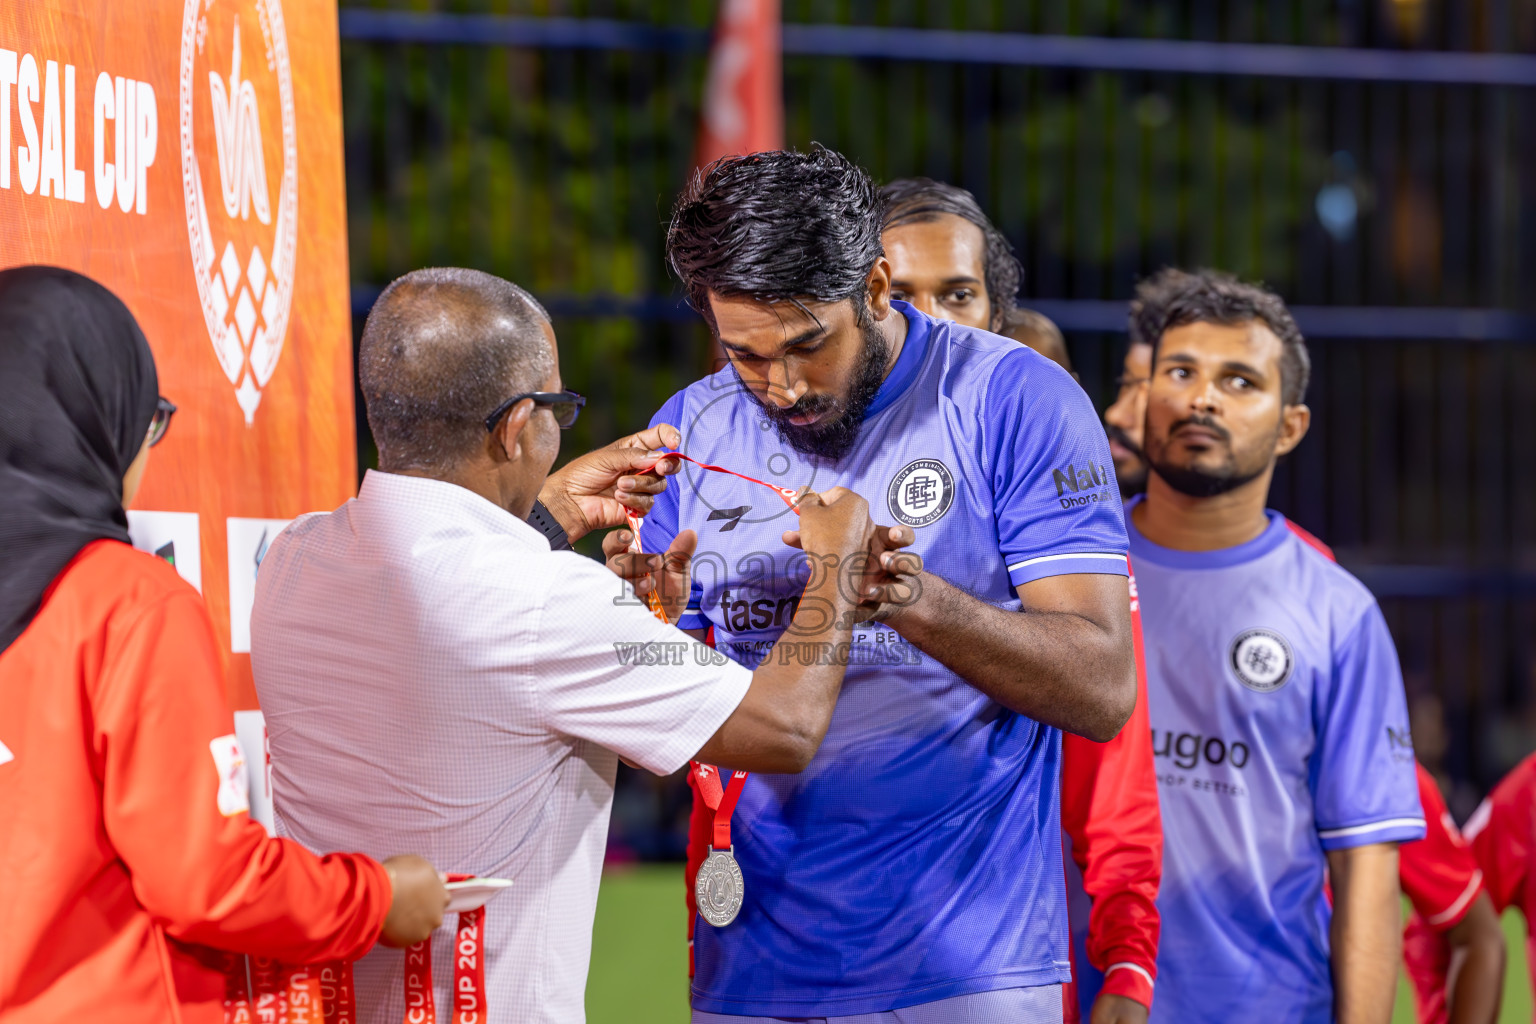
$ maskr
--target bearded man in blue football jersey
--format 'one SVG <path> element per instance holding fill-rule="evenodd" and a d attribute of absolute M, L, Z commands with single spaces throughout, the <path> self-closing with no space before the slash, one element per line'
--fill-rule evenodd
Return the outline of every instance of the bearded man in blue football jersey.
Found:
<path fill-rule="evenodd" d="M 1165 280 L 1153 325 L 1142 324 L 1154 346 L 1142 442 L 1150 471 L 1145 495 L 1129 502 L 1127 525 L 1141 602 L 1151 723 L 1165 838 L 1163 880 L 1158 902 L 1163 921 L 1154 1023 L 1261 1020 L 1278 1024 L 1384 1024 L 1391 1019 L 1400 953 L 1397 844 L 1424 836 L 1402 678 L 1392 641 L 1377 604 L 1365 587 L 1265 507 L 1276 460 L 1302 443 L 1311 415 L 1304 402 L 1309 366 L 1304 339 L 1278 296 L 1225 275 L 1204 271 Z"/>
<path fill-rule="evenodd" d="M 909 580 L 919 596 L 855 629 L 845 687 L 822 751 L 802 776 L 753 775 L 716 812 L 712 858 L 740 873 L 702 868 L 692 1004 L 696 1024 L 788 1017 L 929 1024 L 1060 1021 L 1062 984 L 1069 976 L 1059 812 L 1061 729 L 1103 740 L 1115 735 L 1134 707 L 1135 685 L 1121 510 L 1105 439 L 1087 397 L 1067 373 L 1031 350 L 986 331 L 932 318 L 891 297 L 891 272 L 881 244 L 883 203 L 868 175 L 841 155 L 816 146 L 809 153 L 769 152 L 712 164 L 679 199 L 668 234 L 668 259 L 729 358 L 729 366 L 678 393 L 656 416 L 680 427 L 687 455 L 781 487 L 842 483 L 912 530 L 926 570 Z M 785 503 L 757 483 L 690 467 L 641 527 L 643 549 L 677 567 L 698 533 L 691 596 L 680 627 L 712 632 L 719 651 L 754 665 L 784 630 L 808 571 Z M 677 586 L 667 570 L 643 587 Z M 712 769 L 698 778 L 722 800 Z"/>

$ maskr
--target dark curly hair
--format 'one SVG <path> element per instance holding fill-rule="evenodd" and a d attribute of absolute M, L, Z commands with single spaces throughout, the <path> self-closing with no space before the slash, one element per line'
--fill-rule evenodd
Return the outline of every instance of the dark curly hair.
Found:
<path fill-rule="evenodd" d="M 719 159 L 695 175 L 678 199 L 667 231 L 667 259 L 685 288 L 689 303 L 714 326 L 708 297 L 710 292 L 767 301 L 838 301 L 863 297 L 869 271 L 884 252 L 880 237 L 884 205 L 869 175 L 843 155 L 813 142 L 808 152 L 781 150 Z"/>
<path fill-rule="evenodd" d="M 990 303 L 990 322 L 993 330 L 1001 329 L 1006 313 L 1015 306 L 1023 275 L 1022 268 L 1006 238 L 986 216 L 973 194 L 963 188 L 924 177 L 912 177 L 891 181 L 879 191 L 887 206 L 882 230 L 909 223 L 930 221 L 946 214 L 960 217 L 979 228 L 984 238 L 983 276 Z"/>
<path fill-rule="evenodd" d="M 1130 345 L 1153 345 L 1166 305 L 1181 291 L 1190 287 L 1193 275 L 1179 268 L 1165 267 L 1137 283 L 1128 311 L 1128 332 Z"/>
<path fill-rule="evenodd" d="M 1283 343 L 1280 364 L 1283 403 L 1290 405 L 1302 403 L 1309 383 L 1310 359 L 1304 338 L 1281 297 L 1261 285 L 1243 282 L 1230 274 L 1205 268 L 1190 272 L 1167 267 L 1140 284 L 1132 304 L 1131 325 L 1133 343 L 1139 335 L 1156 347 L 1168 329 L 1196 322 L 1235 325 L 1256 321 L 1263 323 Z"/>

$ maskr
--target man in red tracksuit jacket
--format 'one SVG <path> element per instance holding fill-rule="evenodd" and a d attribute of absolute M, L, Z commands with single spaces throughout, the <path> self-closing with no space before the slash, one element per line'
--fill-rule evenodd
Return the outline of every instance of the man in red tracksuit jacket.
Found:
<path fill-rule="evenodd" d="M 1130 591 L 1139 696 L 1131 719 L 1113 740 L 1100 744 L 1072 734 L 1063 734 L 1062 827 L 1078 878 L 1069 878 L 1069 903 L 1079 888 L 1092 901 L 1087 923 L 1086 958 L 1099 984 L 1090 1009 L 1082 1006 L 1076 983 L 1087 971 L 1082 963 L 1074 963 L 1074 982 L 1064 987 L 1064 1022 L 1076 1022 L 1088 1011 L 1092 1024 L 1116 1024 L 1146 1021 L 1152 1000 L 1161 920 L 1155 902 L 1161 877 L 1162 832 L 1147 706 L 1142 628 L 1134 575 L 1130 578 Z M 1074 919 L 1073 932 L 1082 930 Z"/>

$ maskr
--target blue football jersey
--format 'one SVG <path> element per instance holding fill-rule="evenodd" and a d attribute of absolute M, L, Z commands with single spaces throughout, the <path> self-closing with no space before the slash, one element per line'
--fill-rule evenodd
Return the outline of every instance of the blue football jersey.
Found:
<path fill-rule="evenodd" d="M 1392 640 L 1374 598 L 1358 580 L 1296 536 L 1277 512 L 1259 537 L 1238 547 L 1204 552 L 1175 551 L 1152 543 L 1135 531 L 1129 510 L 1126 519 L 1142 614 L 1150 718 L 1164 832 L 1163 874 L 1158 904 L 1162 920 L 1153 1021 L 1182 1024 L 1258 1019 L 1279 1024 L 1325 1024 L 1333 1019 L 1325 851 L 1373 843 L 1410 841 L 1424 836 L 1402 678 Z"/>
<path fill-rule="evenodd" d="M 693 1006 L 716 1013 L 770 1016 L 846 1015 L 887 1010 L 974 992 L 1060 983 L 1069 977 L 1059 819 L 1060 733 L 997 704 L 884 626 L 856 628 L 844 687 L 824 744 L 804 774 L 751 776 L 733 819 L 733 839 L 747 889 L 740 916 L 723 929 L 698 921 Z M 876 523 L 912 525 L 927 569 L 989 604 L 1018 611 L 1017 584 L 1066 573 L 1125 574 L 1123 518 L 1103 431 L 1082 388 L 1054 364 L 1011 340 L 927 317 L 897 302 L 909 328 L 899 359 L 866 414 L 856 447 L 837 463 L 801 454 L 783 441 L 729 366 L 674 396 L 652 421 L 676 424 L 688 455 L 783 487 L 846 487 L 867 499 Z M 753 667 L 766 655 L 792 618 L 806 578 L 803 555 L 780 540 L 796 517 L 771 490 L 685 464 L 642 527 L 644 549 L 660 552 L 683 527 L 700 535 L 687 628 L 714 627 L 718 649 Z"/>

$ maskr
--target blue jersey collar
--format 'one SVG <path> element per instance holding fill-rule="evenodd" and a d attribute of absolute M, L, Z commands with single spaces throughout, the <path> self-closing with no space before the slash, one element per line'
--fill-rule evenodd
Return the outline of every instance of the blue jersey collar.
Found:
<path fill-rule="evenodd" d="M 1266 510 L 1268 525 L 1260 535 L 1252 540 L 1232 547 L 1205 551 L 1184 551 L 1161 546 L 1147 539 L 1135 528 L 1131 510 L 1144 499 L 1144 495 L 1137 495 L 1126 503 L 1124 518 L 1132 564 L 1144 561 L 1175 569 L 1220 569 L 1244 564 L 1270 553 L 1292 536 L 1284 516 L 1273 510 Z"/>
<path fill-rule="evenodd" d="M 907 332 L 901 353 L 864 415 L 866 422 L 896 402 L 914 381 L 927 353 L 933 321 L 902 300 L 892 300 L 891 307 L 904 317 L 907 323 Z"/>

